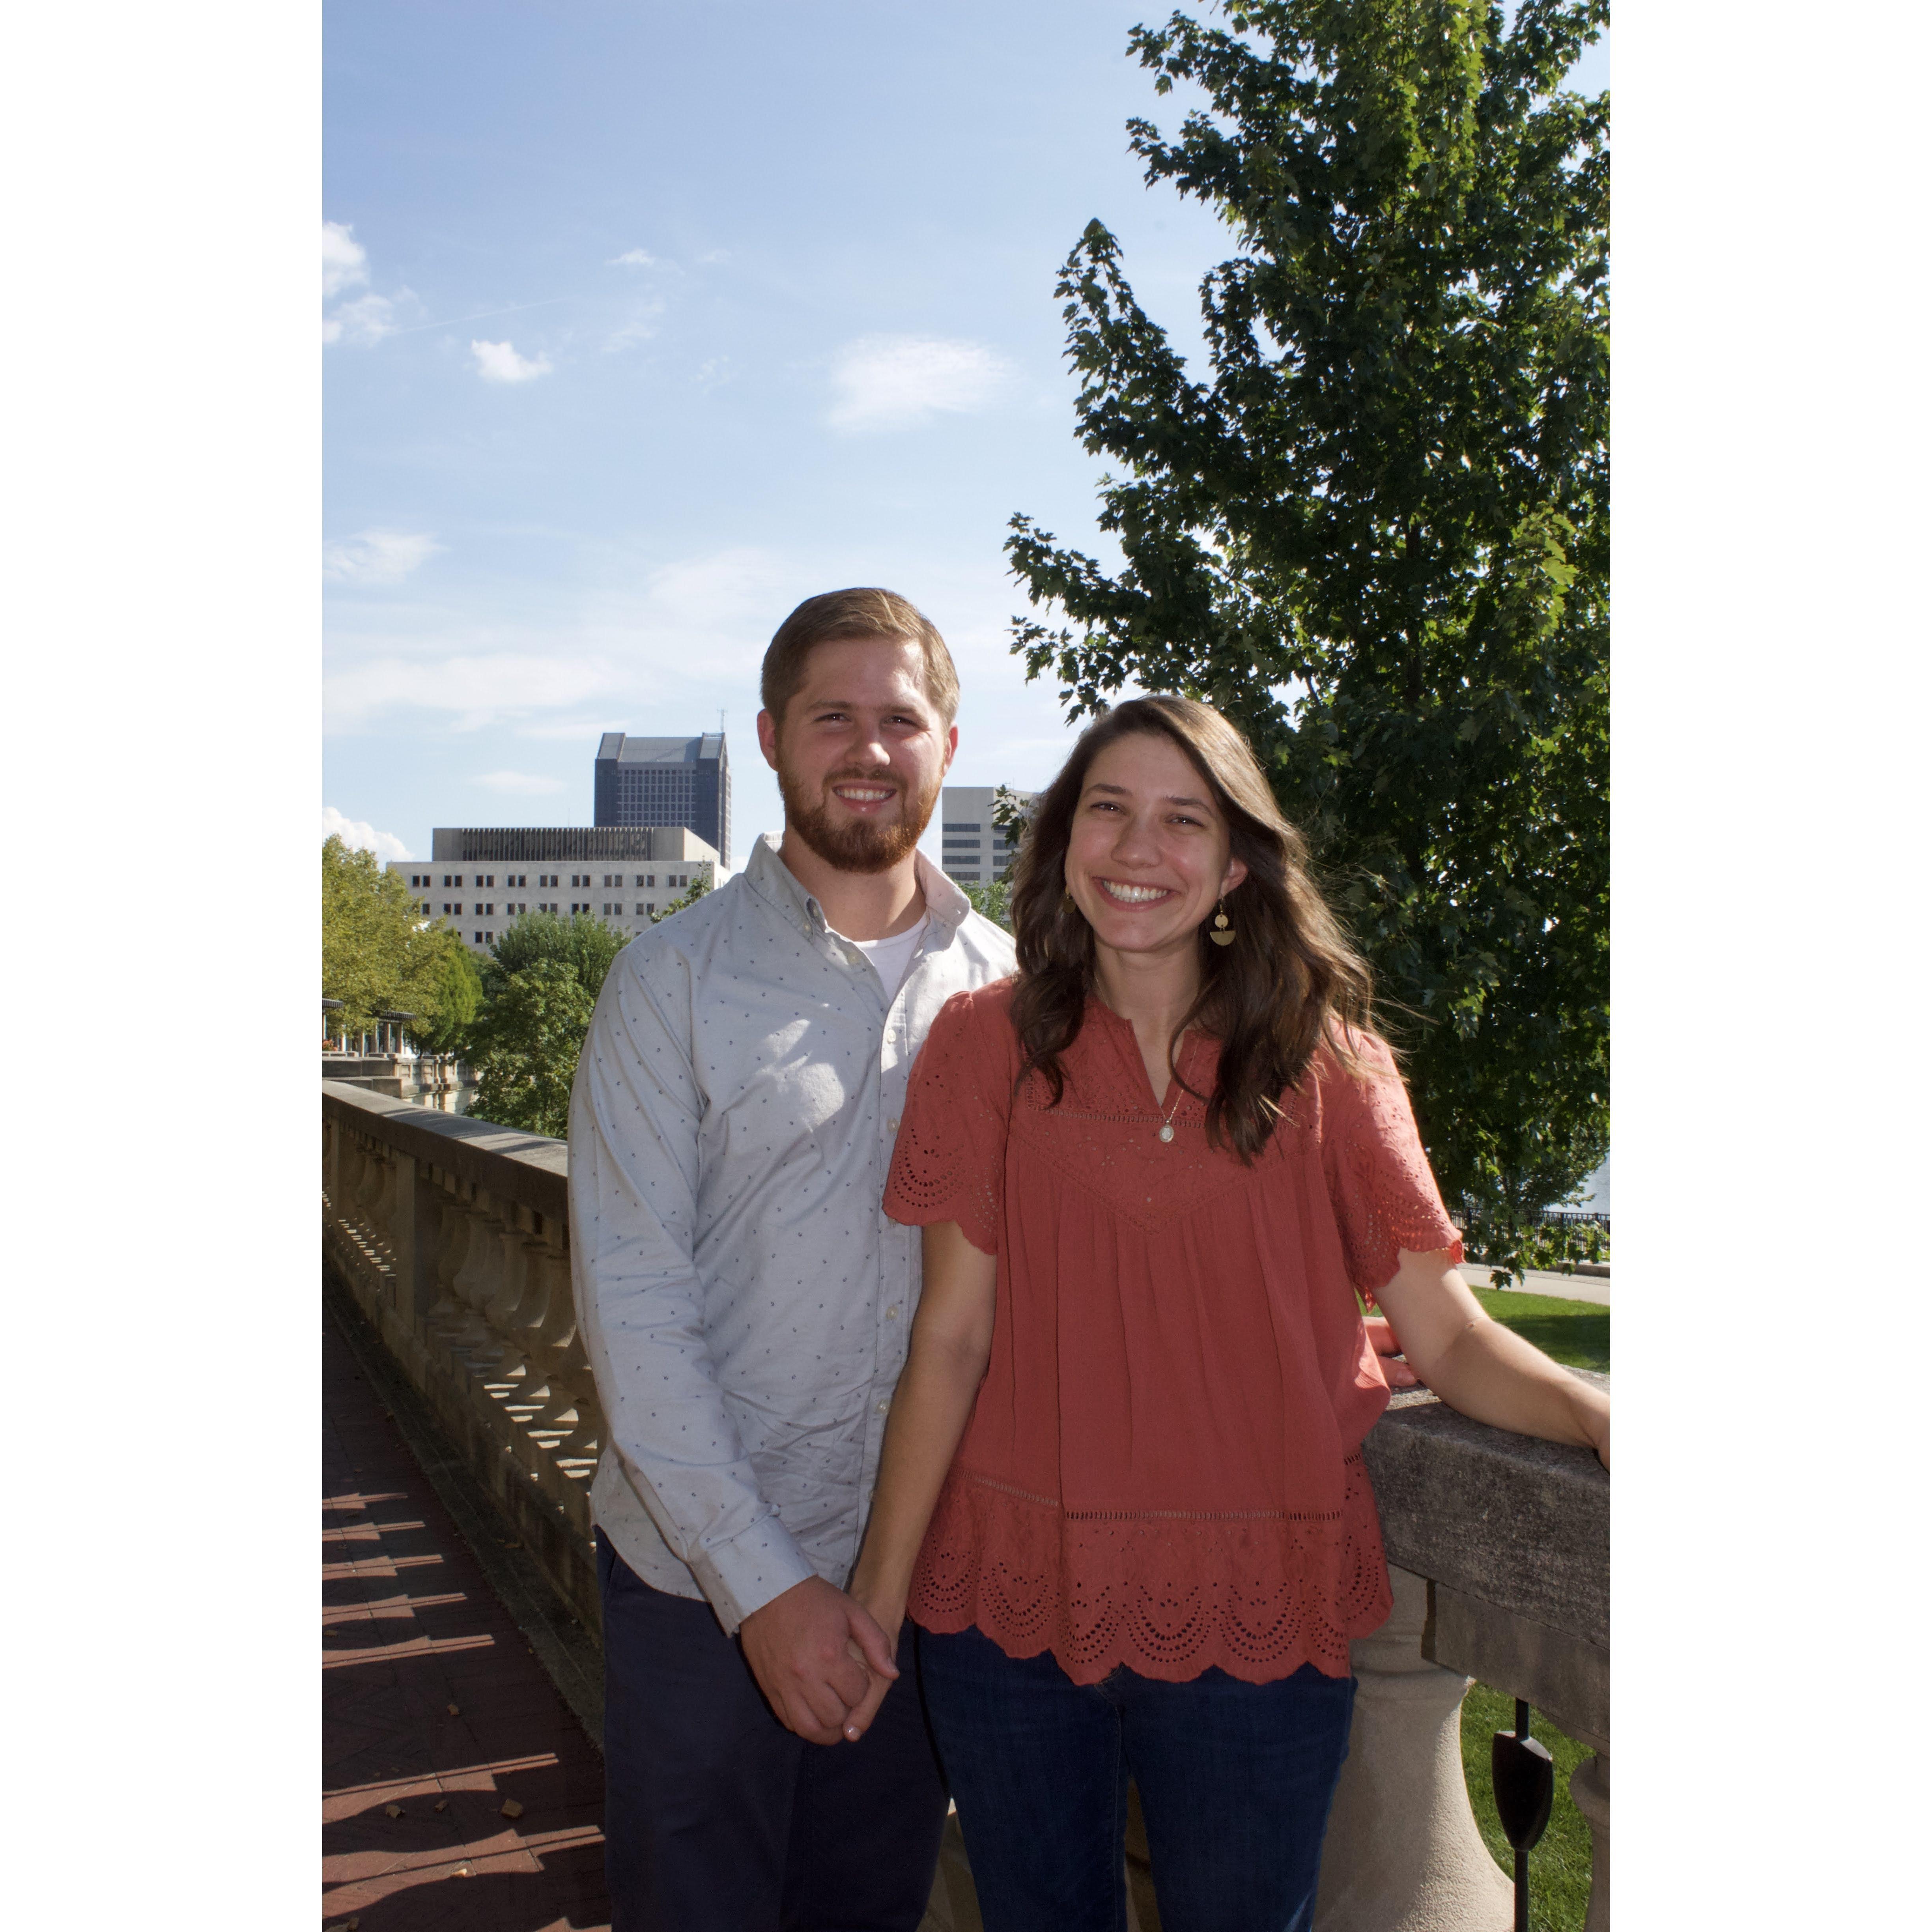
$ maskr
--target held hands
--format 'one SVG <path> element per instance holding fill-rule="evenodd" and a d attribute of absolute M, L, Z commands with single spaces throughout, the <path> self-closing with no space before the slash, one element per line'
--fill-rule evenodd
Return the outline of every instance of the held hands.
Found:
<path fill-rule="evenodd" d="M 829 1745 L 860 1735 L 898 1670 L 893 1660 L 894 1646 L 866 1608 L 831 1584 L 816 1576 L 805 1579 L 746 1617 L 740 1628 L 741 1646 L 761 1690 L 782 1724 L 809 1742 Z"/>
<path fill-rule="evenodd" d="M 884 1592 L 870 1588 L 854 1576 L 851 1592 L 862 1613 L 870 1613 L 884 1637 L 888 1656 L 896 1655 L 904 1612 L 904 1593 L 889 1602 Z M 890 1687 L 890 1680 L 874 1672 L 863 1700 L 848 1714 L 843 1735 L 855 1743 L 870 1726 Z"/>

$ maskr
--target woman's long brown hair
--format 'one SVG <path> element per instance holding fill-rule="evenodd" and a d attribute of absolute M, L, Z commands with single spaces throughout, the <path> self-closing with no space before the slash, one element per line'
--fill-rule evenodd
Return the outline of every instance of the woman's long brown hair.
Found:
<path fill-rule="evenodd" d="M 1212 790 L 1247 877 L 1225 901 L 1234 938 L 1226 948 L 1213 946 L 1200 928 L 1201 990 L 1182 1027 L 1198 1026 L 1221 1042 L 1215 1090 L 1205 1096 L 1208 1138 L 1251 1163 L 1266 1144 L 1281 1114 L 1280 1096 L 1297 1085 L 1324 1040 L 1346 1061 L 1350 1033 L 1370 1025 L 1372 988 L 1370 968 L 1350 944 L 1310 874 L 1306 840 L 1284 818 L 1245 738 L 1214 710 L 1187 698 L 1163 694 L 1125 700 L 1084 732 L 1066 765 L 1035 803 L 1016 865 L 1010 898 L 1019 973 L 1012 1011 L 1023 1052 L 1022 1081 L 1037 1070 L 1058 1104 L 1065 1089 L 1060 1058 L 1078 1034 L 1094 980 L 1093 931 L 1065 891 L 1064 863 L 1075 814 L 1095 758 L 1119 739 L 1136 734 L 1166 737 L 1179 748 Z"/>

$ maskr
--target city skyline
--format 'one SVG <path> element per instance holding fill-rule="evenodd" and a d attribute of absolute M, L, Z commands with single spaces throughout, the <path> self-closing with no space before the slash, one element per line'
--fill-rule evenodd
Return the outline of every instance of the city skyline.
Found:
<path fill-rule="evenodd" d="M 1010 517 L 1022 511 L 1106 563 L 1114 551 L 1093 520 L 1100 465 L 1078 447 L 1055 277 L 1090 218 L 1114 230 L 1138 296 L 1199 368 L 1198 278 L 1234 250 L 1216 218 L 1165 187 L 1145 188 L 1124 127 L 1136 115 L 1172 130 L 1193 104 L 1184 90 L 1163 98 L 1125 49 L 1138 0 L 1070 0 L 1049 10 L 988 0 L 970 17 L 862 0 L 808 10 L 758 0 L 729 15 L 654 4 L 551 10 L 325 8 L 325 805 L 333 826 L 389 858 L 424 853 L 433 825 L 530 814 L 591 823 L 590 750 L 604 732 L 689 736 L 722 728 L 737 747 L 731 860 L 782 820 L 775 781 L 755 748 L 758 664 L 778 623 L 806 596 L 850 584 L 884 584 L 920 605 L 949 640 L 962 679 L 956 784 L 1042 787 L 1072 741 L 1051 680 L 1029 684 L 1008 648 L 1008 620 L 1028 610 L 1000 550 Z M 1607 43 L 1586 56 L 1580 85 L 1605 84 Z M 725 76 L 734 110 L 719 115 L 713 80 Z"/>

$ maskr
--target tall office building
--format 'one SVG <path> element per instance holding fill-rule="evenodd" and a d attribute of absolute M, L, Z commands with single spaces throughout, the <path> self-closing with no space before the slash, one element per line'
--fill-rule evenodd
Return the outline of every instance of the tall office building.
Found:
<path fill-rule="evenodd" d="M 943 787 L 940 806 L 943 871 L 958 884 L 976 886 L 992 884 L 1004 875 L 1018 842 L 1017 834 L 1010 835 L 996 826 L 992 814 L 996 787 Z M 1038 794 L 1017 791 L 1012 795 L 1024 805 L 1030 807 Z"/>
<path fill-rule="evenodd" d="M 684 826 L 717 850 L 724 866 L 730 865 L 730 793 L 728 761 L 722 732 L 687 738 L 632 736 L 620 731 L 602 735 L 596 760 L 593 821 L 596 826 Z"/>

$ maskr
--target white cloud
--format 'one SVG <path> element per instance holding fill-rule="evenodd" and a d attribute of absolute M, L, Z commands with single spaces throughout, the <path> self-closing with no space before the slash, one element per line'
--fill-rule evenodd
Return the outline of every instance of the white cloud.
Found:
<path fill-rule="evenodd" d="M 550 373 L 554 366 L 547 355 L 540 353 L 533 358 L 521 356 L 508 341 L 497 343 L 472 340 L 470 347 L 476 360 L 478 374 L 485 380 L 500 383 L 520 383 Z"/>
<path fill-rule="evenodd" d="M 387 586 L 400 582 L 443 547 L 428 533 L 371 530 L 344 540 L 324 544 L 323 574 L 326 581 L 352 586 Z"/>
<path fill-rule="evenodd" d="M 850 433 L 889 431 L 917 427 L 940 412 L 966 413 L 984 408 L 993 400 L 1007 377 L 1006 364 L 983 344 L 968 340 L 876 334 L 857 339 L 840 350 L 832 368 L 832 380 L 838 396 L 826 419 L 833 428 Z"/>
<path fill-rule="evenodd" d="M 399 289 L 393 297 L 370 292 L 340 302 L 322 318 L 322 342 L 364 346 L 372 345 L 397 330 L 396 300 L 414 302 L 407 289 Z M 325 306 L 355 288 L 365 287 L 370 280 L 366 250 L 354 239 L 351 225 L 326 221 L 322 224 L 322 296 Z"/>
<path fill-rule="evenodd" d="M 326 302 L 348 287 L 366 284 L 368 279 L 366 250 L 352 238 L 352 226 L 325 220 L 322 224 L 322 294 Z"/>
<path fill-rule="evenodd" d="M 325 721 L 331 730 L 359 730 L 378 713 L 413 707 L 448 714 L 448 728 L 459 731 L 478 729 L 500 718 L 585 705 L 619 688 L 623 682 L 602 658 L 532 651 L 460 653 L 428 662 L 390 656 L 371 658 L 325 676 Z"/>
<path fill-rule="evenodd" d="M 642 248 L 634 248 L 609 260 L 605 266 L 620 266 L 640 268 L 656 266 L 656 259 Z"/>
<path fill-rule="evenodd" d="M 393 304 L 388 298 L 371 294 L 343 304 L 322 320 L 322 340 L 326 344 L 344 341 L 355 346 L 370 346 L 395 331 Z"/>
<path fill-rule="evenodd" d="M 474 782 L 500 793 L 528 796 L 551 794 L 566 789 L 563 780 L 506 770 L 477 776 Z"/>
<path fill-rule="evenodd" d="M 337 836 L 351 849 L 370 850 L 382 860 L 406 860 L 412 856 L 399 838 L 388 832 L 379 831 L 368 822 L 350 820 L 334 807 L 325 806 L 322 813 L 322 838 Z"/>
<path fill-rule="evenodd" d="M 645 730 L 639 718 L 689 703 L 706 716 L 730 693 L 754 705 L 758 670 L 776 623 L 802 596 L 836 582 L 872 580 L 868 563 L 859 559 L 801 558 L 744 545 L 657 564 L 621 547 L 602 556 L 595 583 L 538 614 L 508 616 L 498 609 L 470 610 L 441 600 L 460 587 L 439 585 L 438 602 L 413 601 L 410 587 L 388 597 L 334 598 L 324 686 L 326 727 L 331 734 L 428 730 L 442 736 L 505 725 L 525 739 L 590 740 L 605 729 Z"/>
<path fill-rule="evenodd" d="M 655 322 L 664 312 L 665 304 L 662 301 L 655 300 L 634 304 L 628 320 L 617 328 L 606 339 L 602 346 L 606 352 L 620 352 L 650 339 L 656 333 Z"/>

